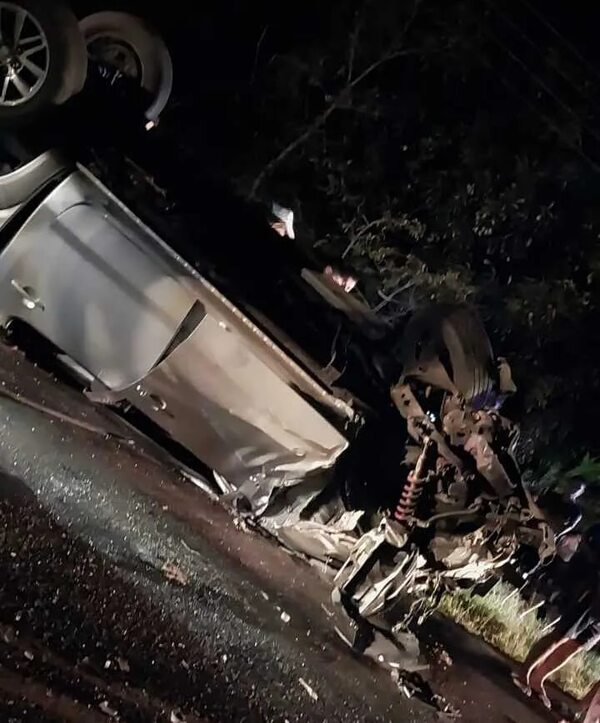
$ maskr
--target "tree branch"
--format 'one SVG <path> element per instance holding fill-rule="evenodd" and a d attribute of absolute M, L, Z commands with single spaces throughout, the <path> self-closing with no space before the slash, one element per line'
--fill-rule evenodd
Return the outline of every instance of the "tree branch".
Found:
<path fill-rule="evenodd" d="M 387 296 L 382 290 L 378 290 L 378 295 L 384 300 L 381 302 L 373 308 L 373 312 L 377 313 L 378 312 L 389 303 L 400 293 L 406 290 L 414 285 L 414 281 L 410 281 L 397 288 Z"/>
<path fill-rule="evenodd" d="M 400 57 L 418 53 L 422 50 L 417 48 L 399 50 L 390 49 L 369 65 L 358 75 L 344 86 L 342 90 L 334 97 L 327 108 L 319 114 L 305 130 L 285 147 L 270 161 L 264 167 L 255 179 L 248 198 L 255 198 L 257 191 L 265 180 L 275 169 L 284 160 L 299 147 L 305 143 L 309 138 L 325 124 L 328 119 L 347 99 L 350 93 L 356 86 L 364 81 L 376 70 L 384 64 Z M 401 39 L 405 37 L 415 18 L 421 0 L 416 0 L 413 10 L 400 35 Z"/>
<path fill-rule="evenodd" d="M 353 234 L 352 238 L 348 244 L 346 248 L 342 254 L 341 258 L 344 259 L 352 249 L 359 239 L 361 238 L 370 230 L 385 223 L 389 218 L 385 216 L 380 218 L 372 221 L 368 223 L 364 226 L 355 234 Z"/>
<path fill-rule="evenodd" d="M 254 84 L 256 73 L 261 47 L 268 30 L 268 24 L 263 29 L 257 43 L 256 47 L 254 61 L 250 81 L 250 85 Z"/>
<path fill-rule="evenodd" d="M 350 37 L 349 53 L 348 58 L 348 64 L 346 83 L 348 84 L 352 81 L 352 77 L 354 70 L 354 64 L 359 35 L 362 28 L 364 13 L 364 3 L 360 10 L 355 14 L 355 20 L 354 29 Z"/>

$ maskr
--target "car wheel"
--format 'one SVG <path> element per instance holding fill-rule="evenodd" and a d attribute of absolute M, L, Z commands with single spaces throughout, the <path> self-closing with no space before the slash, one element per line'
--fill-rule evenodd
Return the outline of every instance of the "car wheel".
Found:
<path fill-rule="evenodd" d="M 0 1 L 0 124 L 20 124 L 37 118 L 54 105 L 64 102 L 80 88 L 86 73 L 87 58 L 76 18 L 64 4 L 44 0 L 14 0 L 10 2 Z"/>
<path fill-rule="evenodd" d="M 152 100 L 145 113 L 148 120 L 156 123 L 171 94 L 173 74 L 171 57 L 162 38 L 142 20 L 132 15 L 122 12 L 105 11 L 96 13 L 84 18 L 80 22 L 80 27 L 86 43 L 90 60 L 108 65 L 124 75 L 134 79 L 148 92 Z"/>

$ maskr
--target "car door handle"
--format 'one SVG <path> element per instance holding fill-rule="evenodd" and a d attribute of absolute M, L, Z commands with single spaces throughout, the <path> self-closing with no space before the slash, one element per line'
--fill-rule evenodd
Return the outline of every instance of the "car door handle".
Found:
<path fill-rule="evenodd" d="M 152 409 L 157 412 L 163 412 L 167 410 L 167 404 L 165 400 L 161 397 L 155 394 L 151 393 L 147 396 L 151 404 Z"/>
<path fill-rule="evenodd" d="M 22 302 L 25 307 L 30 310 L 38 309 L 44 312 L 45 307 L 37 295 L 35 290 L 33 287 L 21 284 L 18 280 L 12 278 L 11 283 L 12 287 L 17 291 L 22 298 Z"/>

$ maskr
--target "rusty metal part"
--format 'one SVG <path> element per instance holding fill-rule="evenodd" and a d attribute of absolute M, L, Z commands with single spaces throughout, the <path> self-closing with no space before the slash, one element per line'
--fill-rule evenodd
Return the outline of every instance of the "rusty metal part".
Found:
<path fill-rule="evenodd" d="M 464 446 L 466 451 L 470 453 L 474 458 L 478 471 L 490 484 L 496 493 L 501 497 L 507 497 L 515 492 L 515 487 L 503 466 L 494 451 L 485 437 L 479 434 L 472 434 L 466 441 Z"/>
<path fill-rule="evenodd" d="M 424 412 L 409 385 L 401 381 L 391 389 L 390 393 L 392 400 L 400 413 L 407 421 L 407 428 L 410 436 L 419 443 L 423 444 L 425 435 L 436 443 L 439 453 L 459 470 L 463 467 L 462 460 L 451 450 L 443 436 Z"/>
<path fill-rule="evenodd" d="M 394 514 L 395 519 L 402 523 L 413 522 L 415 517 L 416 507 L 429 473 L 432 467 L 432 463 L 435 464 L 435 444 L 431 439 L 425 438 L 423 450 L 417 461 L 414 471 L 409 472 Z"/>

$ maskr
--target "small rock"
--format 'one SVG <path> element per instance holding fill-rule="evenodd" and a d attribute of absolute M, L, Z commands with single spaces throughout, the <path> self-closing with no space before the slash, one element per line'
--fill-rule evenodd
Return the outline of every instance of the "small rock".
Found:
<path fill-rule="evenodd" d="M 170 718 L 170 723 L 186 723 L 186 718 L 179 709 L 175 709 L 171 711 Z"/>
<path fill-rule="evenodd" d="M 280 616 L 281 620 L 285 623 L 289 623 L 291 619 L 290 615 L 287 612 L 283 611 L 282 611 Z"/>
<path fill-rule="evenodd" d="M 117 664 L 119 668 L 122 672 L 130 672 L 130 667 L 128 662 L 125 658 L 119 657 L 117 659 Z"/>
<path fill-rule="evenodd" d="M 24 656 L 27 660 L 32 661 L 34 658 L 34 656 L 32 652 L 28 650 L 25 650 L 24 652 Z"/>

